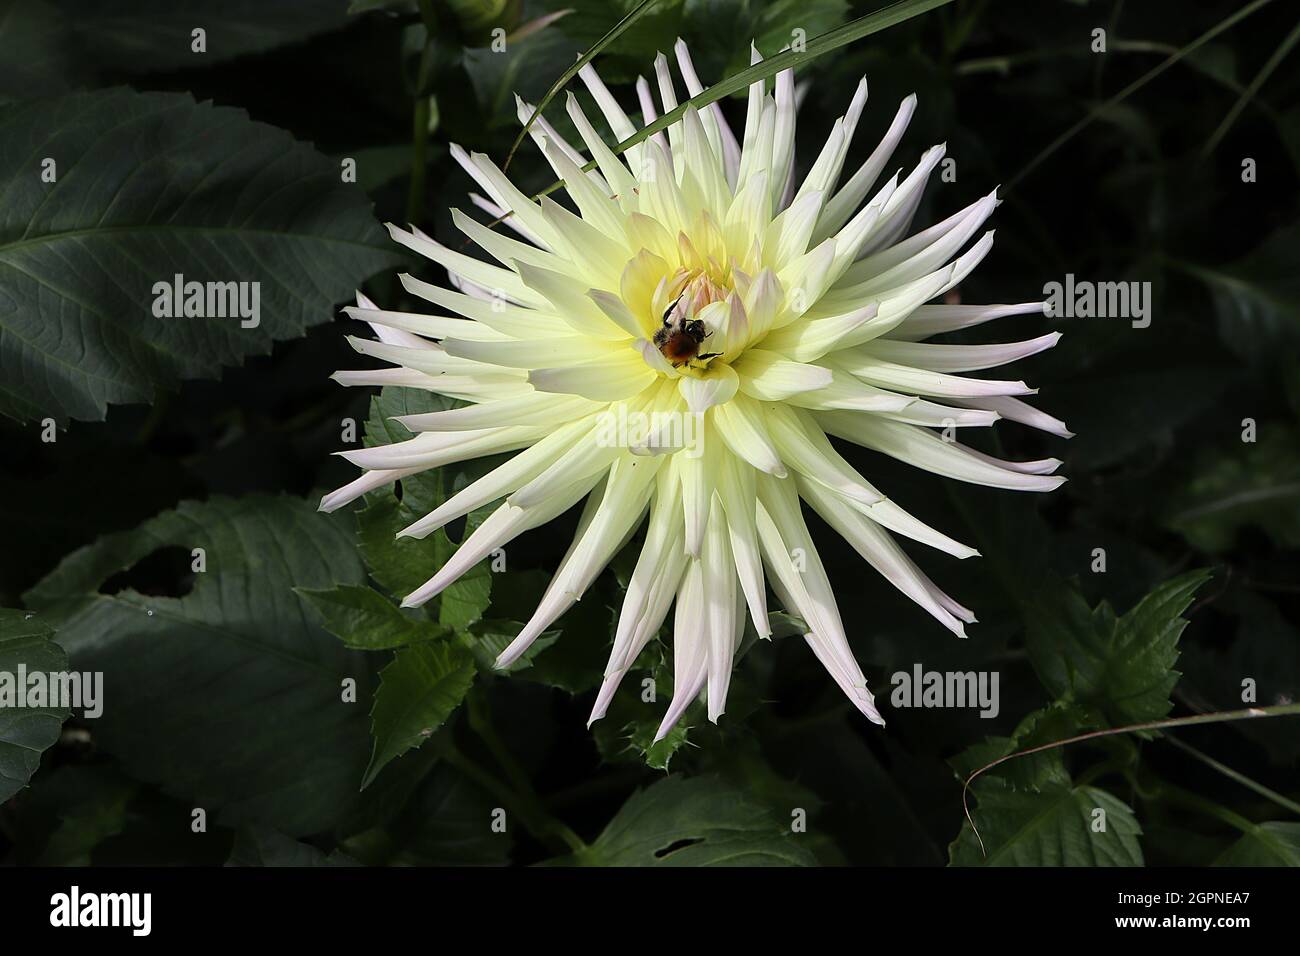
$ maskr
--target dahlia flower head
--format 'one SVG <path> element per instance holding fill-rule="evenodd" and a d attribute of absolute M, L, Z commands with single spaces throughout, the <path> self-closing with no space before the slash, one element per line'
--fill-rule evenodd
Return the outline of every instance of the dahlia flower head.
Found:
<path fill-rule="evenodd" d="M 912 233 L 911 222 L 945 146 L 926 150 L 915 168 L 880 181 L 917 103 L 905 98 L 876 150 L 844 180 L 846 154 L 868 96 L 864 79 L 803 180 L 794 179 L 797 90 L 790 69 L 749 88 L 743 137 L 738 141 L 715 102 L 616 156 L 570 92 L 566 109 L 596 165 L 539 116 L 530 134 L 573 204 L 527 198 L 486 155 L 451 152 L 481 189 L 470 201 L 511 228 L 517 239 L 453 210 L 454 224 L 499 265 L 390 224 L 393 239 L 447 269 L 452 290 L 402 274 L 404 289 L 445 314 L 384 311 L 360 294 L 349 314 L 370 324 L 377 339 L 350 338 L 354 349 L 393 367 L 335 374 L 344 385 L 418 387 L 458 400 L 463 406 L 397 418 L 413 438 L 340 454 L 367 472 L 321 502 L 326 511 L 420 471 L 502 452 L 519 452 L 398 533 L 419 538 L 486 504 L 501 502 L 404 606 L 420 606 L 517 535 L 553 520 L 586 498 L 577 531 L 535 613 L 496 662 L 506 667 L 583 595 L 614 555 L 646 524 L 591 720 L 604 715 L 621 680 L 672 611 L 673 695 L 658 733 L 664 736 L 703 691 L 711 721 L 721 716 L 747 617 L 761 638 L 770 636 L 767 588 L 806 626 L 804 641 L 865 717 L 884 724 L 850 647 L 828 578 L 803 518 L 801 499 L 886 579 L 959 637 L 975 615 L 940 590 L 897 544 L 891 532 L 963 559 L 978 552 L 909 515 L 838 454 L 828 435 L 958 480 L 1006 489 L 1048 492 L 1062 482 L 1056 459 L 1016 462 L 995 459 L 951 439 L 956 429 L 991 425 L 1001 417 L 1068 438 L 1064 424 L 1023 402 L 1024 382 L 962 377 L 1054 346 L 1059 332 L 1005 345 L 927 344 L 927 338 L 1013 314 L 1045 311 L 1042 302 L 1008 305 L 939 304 L 990 252 L 994 233 L 977 234 L 998 203 L 995 191 L 929 228 Z M 633 137 L 636 125 L 588 64 L 579 74 L 615 139 Z M 654 62 L 659 107 L 643 77 L 636 85 L 645 124 L 679 106 L 668 59 Z M 703 88 L 681 40 L 674 51 L 682 82 L 692 97 Z M 519 100 L 519 118 L 526 123 L 534 109 Z"/>

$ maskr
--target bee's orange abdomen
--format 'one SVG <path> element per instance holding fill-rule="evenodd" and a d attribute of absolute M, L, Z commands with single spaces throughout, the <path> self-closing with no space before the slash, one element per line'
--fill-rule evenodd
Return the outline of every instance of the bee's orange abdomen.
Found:
<path fill-rule="evenodd" d="M 660 349 L 665 358 L 674 363 L 682 363 L 690 360 L 698 354 L 700 343 L 692 336 L 683 331 L 672 334 L 664 343 Z"/>

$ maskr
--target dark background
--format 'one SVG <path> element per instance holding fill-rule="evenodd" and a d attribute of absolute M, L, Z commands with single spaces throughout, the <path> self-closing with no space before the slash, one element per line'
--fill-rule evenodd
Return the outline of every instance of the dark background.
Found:
<path fill-rule="evenodd" d="M 956 183 L 933 181 L 916 222 L 931 223 L 1002 183 L 996 249 L 960 289 L 964 302 L 1028 302 L 1068 272 L 1093 281 L 1151 281 L 1153 324 L 1134 330 L 1125 319 L 1062 319 L 1063 342 L 1015 369 L 1042 392 L 1035 401 L 1077 433 L 1069 442 L 1004 422 L 979 446 L 1016 458 L 1062 457 L 1069 481 L 1051 496 L 1020 495 L 944 481 L 863 451 L 850 460 L 914 514 L 982 550 L 981 560 L 916 554 L 928 574 L 980 617 L 960 643 L 872 572 L 829 528 L 813 526 L 857 654 L 882 705 L 897 669 L 996 669 L 1002 674 L 1000 717 L 982 722 L 969 710 L 885 710 L 885 731 L 858 717 L 797 638 L 758 647 L 740 665 L 732 709 L 719 729 L 700 725 L 671 760 L 673 775 L 720 777 L 784 819 L 793 805 L 809 809 L 812 852 L 824 863 L 942 865 L 962 824 L 960 781 L 948 761 L 989 734 L 1009 734 L 1022 717 L 1052 701 L 1026 655 L 1025 603 L 1058 586 L 1126 611 L 1160 582 L 1191 568 L 1215 569 L 1187 614 L 1174 714 L 1240 707 L 1240 679 L 1258 679 L 1261 705 L 1292 702 L 1300 688 L 1300 290 L 1297 174 L 1300 170 L 1300 66 L 1287 56 L 1209 153 L 1203 151 L 1238 97 L 1296 24 L 1295 4 L 1276 0 L 1113 105 L 1052 152 L 1045 148 L 1077 121 L 1244 4 L 1238 2 L 963 0 L 821 57 L 798 73 L 811 84 L 799 115 L 797 157 L 804 170 L 863 74 L 871 94 L 849 163 L 863 159 L 909 91 L 920 103 L 896 160 L 909 166 L 926 146 L 944 140 L 957 163 Z M 414 222 L 454 246 L 449 207 L 468 208 L 469 181 L 446 153 L 453 141 L 502 161 L 517 131 L 511 90 L 532 101 L 616 19 L 618 2 L 512 4 L 475 22 L 471 4 L 437 7 L 438 33 L 428 47 L 418 11 L 400 2 L 348 16 L 341 3 L 302 1 L 268 48 L 192 67 L 172 51 L 179 34 L 150 3 L 40 5 L 71 26 L 67 62 L 53 70 L 0 73 L 10 101 L 112 86 L 188 92 L 287 131 L 329 157 L 357 156 L 378 221 Z M 355 323 L 321 314 L 312 328 L 210 381 L 188 380 L 147 404 L 111 406 L 104 421 L 73 421 L 53 445 L 40 443 L 38 425 L 0 420 L 0 605 L 13 607 L 70 552 L 189 500 L 260 493 L 313 497 L 354 477 L 338 458 L 340 419 L 366 420 L 369 396 L 328 381 L 331 371 L 362 365 L 343 339 Z M 101 745 L 93 722 L 72 722 L 27 789 L 0 807 L 0 854 L 10 862 L 220 863 L 259 820 L 229 817 L 201 840 L 177 837 L 200 796 Z M 664 776 L 619 741 L 584 729 L 618 593 L 617 575 L 606 573 L 599 592 L 566 617 L 551 680 L 482 677 L 474 692 L 548 813 L 591 841 L 633 792 Z M 1064 759 L 1076 778 L 1088 773 L 1136 811 L 1147 864 L 1211 863 L 1240 835 L 1220 810 L 1254 821 L 1297 818 L 1180 750 L 1156 740 L 1129 740 L 1128 749 L 1075 747 Z M 469 818 L 494 801 L 457 769 L 431 761 L 404 801 L 294 837 L 326 853 L 339 849 L 364 862 L 538 862 L 564 850 L 536 832 L 487 841 L 436 826 L 448 806 Z M 798 4 L 666 0 L 596 61 L 627 106 L 631 79 L 679 34 L 688 40 L 706 85 L 746 63 L 751 34 L 773 53 L 795 25 L 814 36 L 880 5 L 813 0 Z M 1249 726 L 1217 725 L 1186 732 L 1184 739 L 1271 789 L 1300 798 L 1294 717 Z M 518 586 L 495 585 L 491 617 L 526 618 L 528 588 L 564 553 L 566 534 L 530 534 L 510 549 Z M 188 592 L 186 559 L 165 554 L 135 565 L 99 591 L 176 596 Z M 422 61 L 436 109 L 423 188 L 411 186 L 413 97 Z M 491 24 L 517 25 L 563 5 L 579 10 L 519 44 L 505 68 L 483 46 Z M 486 766 L 495 759 L 460 710 L 441 732 Z M 552 178 L 528 143 L 510 168 L 522 188 L 537 191 Z M 1042 318 L 1017 317 L 974 342 L 1040 335 Z M 381 308 L 407 306 L 390 274 L 366 284 Z M 1107 29 L 1108 53 L 1090 52 L 1091 30 Z M 115 47 L 108 7 L 132 45 Z M 1106 573 L 1091 572 L 1093 548 L 1106 549 Z M 1257 421 L 1257 442 L 1242 442 L 1244 418 Z M 1241 181 L 1245 157 L 1256 161 L 1257 182 Z M 10 27 L 34 8 L 7 4 Z M 293 719 L 265 702 L 267 723 Z M 739 130 L 743 102 L 723 106 Z M 161 705 L 154 715 L 163 735 L 171 716 Z"/>

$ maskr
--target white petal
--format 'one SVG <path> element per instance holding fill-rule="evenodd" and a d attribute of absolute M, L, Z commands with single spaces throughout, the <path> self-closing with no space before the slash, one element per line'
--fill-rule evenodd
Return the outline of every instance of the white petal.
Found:
<path fill-rule="evenodd" d="M 959 403 L 975 408 L 982 408 L 997 412 L 1002 417 L 1065 438 L 1072 438 L 1074 433 L 1068 430 L 1064 422 L 1037 409 L 1018 399 L 1007 397 L 989 397 L 987 398 L 962 398 Z"/>
<path fill-rule="evenodd" d="M 348 484 L 322 497 L 318 510 L 325 512 L 333 512 L 372 491 L 424 470 L 422 467 L 403 469 L 369 471 Z"/>
<path fill-rule="evenodd" d="M 958 398 L 973 396 L 1019 395 L 1032 394 L 1036 391 L 1021 381 L 1002 381 L 968 378 L 901 365 L 877 359 L 861 347 L 838 352 L 835 357 L 837 365 L 862 381 L 878 387 L 916 395 L 942 396 Z"/>
<path fill-rule="evenodd" d="M 573 396 L 532 393 L 440 411 L 400 416 L 392 418 L 412 432 L 435 431 L 459 431 L 506 426 L 542 425 L 551 429 L 580 416 L 587 416 L 602 407 L 599 403 Z"/>
<path fill-rule="evenodd" d="M 866 486 L 860 475 L 833 449 L 826 437 L 807 412 L 773 404 L 768 410 L 767 420 L 770 434 L 785 463 L 792 469 L 824 484 L 850 499 L 868 507 L 881 500 L 881 496 Z"/>
<path fill-rule="evenodd" d="M 962 622 L 937 600 L 913 562 L 884 531 L 822 487 L 805 479 L 797 479 L 801 496 L 887 580 L 922 607 L 943 625 L 959 637 L 966 637 Z"/>
<path fill-rule="evenodd" d="M 770 441 L 763 406 L 739 394 L 733 401 L 716 408 L 713 416 L 717 431 L 732 452 L 758 470 L 785 478 L 786 471 L 779 454 Z"/>
<path fill-rule="evenodd" d="M 550 467 L 594 429 L 589 419 L 563 425 L 451 496 L 434 510 L 399 532 L 398 537 L 423 538 L 459 517 L 515 491 Z"/>
<path fill-rule="evenodd" d="M 596 401 L 611 401 L 635 396 L 656 382 L 657 376 L 634 349 L 626 349 L 623 353 L 610 358 L 572 366 L 535 369 L 528 374 L 528 381 L 539 391 L 570 393 Z"/>
<path fill-rule="evenodd" d="M 911 94 L 902 101 L 891 124 L 879 145 L 849 180 L 827 203 L 818 225 L 814 238 L 818 241 L 839 231 L 858 208 L 889 161 L 909 122 L 917 103 L 915 94 Z"/>
<path fill-rule="evenodd" d="M 1021 473 L 991 464 L 958 445 L 944 440 L 933 432 L 918 427 L 840 411 L 813 413 L 818 421 L 829 433 L 882 452 L 927 471 L 968 482 L 1007 489 L 1045 492 L 1053 490 L 1063 482 L 1064 478 Z"/>
<path fill-rule="evenodd" d="M 714 363 L 702 376 L 683 376 L 678 381 L 678 387 L 692 414 L 701 415 L 714 406 L 727 403 L 733 399 L 739 387 L 739 376 L 729 365 Z"/>
<path fill-rule="evenodd" d="M 800 513 L 793 480 L 759 475 L 759 504 L 756 514 L 757 526 L 765 563 L 771 574 L 770 582 L 778 596 L 806 621 L 810 629 L 804 637 L 820 661 L 858 709 L 874 722 L 884 724 L 849 646 L 828 579 Z M 791 556 L 796 548 L 803 553 L 804 566 L 796 569 Z"/>
<path fill-rule="evenodd" d="M 1043 314 L 1045 302 L 1032 302 L 1012 305 L 927 305 L 919 307 L 896 329 L 886 334 L 891 339 L 914 341 L 931 337 L 942 333 L 970 327 L 999 318 L 1011 315 L 1036 313 Z"/>
<path fill-rule="evenodd" d="M 708 716 L 715 723 L 724 710 L 732 672 L 734 656 L 742 630 L 737 629 L 737 584 L 725 513 L 719 497 L 714 494 L 701 553 L 700 563 L 703 573 L 703 585 L 708 645 L 707 680 Z"/>
<path fill-rule="evenodd" d="M 503 546 L 519 534 L 553 520 L 586 495 L 599 479 L 598 475 L 576 484 L 558 489 L 544 501 L 531 508 L 521 508 L 505 503 L 488 517 L 457 549 L 450 559 L 431 579 L 407 596 L 402 603 L 403 608 L 421 606 L 455 581 L 494 550 Z"/>
<path fill-rule="evenodd" d="M 1007 364 L 1052 348 L 1060 339 L 1062 333 L 1055 332 L 1019 342 L 980 345 L 962 345 L 930 344 L 878 339 L 864 345 L 864 351 L 884 361 L 947 373 L 955 373 L 985 369 Z"/>
<path fill-rule="evenodd" d="M 798 393 L 828 387 L 833 379 L 830 371 L 824 367 L 791 361 L 774 352 L 756 348 L 747 350 L 738 362 L 733 366 L 740 378 L 739 387 L 745 394 L 762 401 L 781 402 Z"/>
<path fill-rule="evenodd" d="M 652 491 L 655 475 L 663 460 L 642 458 L 626 455 L 614 463 L 598 504 L 589 511 L 533 616 L 507 648 L 498 657 L 496 667 L 504 667 L 516 660 L 551 623 L 580 598 L 639 523 Z"/>

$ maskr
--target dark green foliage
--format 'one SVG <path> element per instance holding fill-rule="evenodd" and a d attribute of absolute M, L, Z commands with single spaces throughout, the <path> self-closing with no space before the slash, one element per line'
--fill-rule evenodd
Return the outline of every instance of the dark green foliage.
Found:
<path fill-rule="evenodd" d="M 472 210 L 451 143 L 503 160 L 518 130 L 514 92 L 535 104 L 567 66 L 635 5 L 633 0 L 231 2 L 0 0 L 0 606 L 0 666 L 103 672 L 104 716 L 0 709 L 0 862 L 53 864 L 356 865 L 1300 865 L 1296 815 L 1153 733 L 1103 733 L 1128 724 L 1300 700 L 1300 106 L 1300 59 L 1285 59 L 1207 156 L 1204 147 L 1295 20 L 1294 5 L 1273 2 L 1115 105 L 1098 106 L 1245 4 L 1167 0 L 960 0 L 802 65 L 797 157 L 805 172 L 864 73 L 871 93 L 848 166 L 862 162 L 907 93 L 920 103 L 894 164 L 909 169 L 925 146 L 946 140 L 956 180 L 933 180 L 915 223 L 936 222 L 1002 183 L 996 250 L 959 288 L 963 303 L 1034 301 L 1063 278 L 1151 282 L 1151 325 L 1101 318 L 1059 319 L 1060 345 L 1011 369 L 1042 390 L 1033 400 L 1078 433 L 1068 442 L 1008 422 L 964 440 L 1007 459 L 1062 458 L 1069 483 L 1046 497 L 958 485 L 846 447 L 851 462 L 905 508 L 982 552 L 966 562 L 905 545 L 930 577 L 979 616 L 961 642 L 902 597 L 811 515 L 809 519 L 851 639 L 889 726 L 871 726 L 844 700 L 774 601 L 773 641 L 746 640 L 725 715 L 714 726 L 697 702 L 664 742 L 652 741 L 672 689 L 671 637 L 650 641 L 601 722 L 585 727 L 634 555 L 630 550 L 505 674 L 492 665 L 531 614 L 577 523 L 573 513 L 511 544 L 505 570 L 484 563 L 422 608 L 399 608 L 402 597 L 431 577 L 492 506 L 419 541 L 393 535 L 491 467 L 478 461 L 405 479 L 332 516 L 316 512 L 318 496 L 357 475 L 330 452 L 409 438 L 393 417 L 449 406 L 414 389 L 342 389 L 327 379 L 335 369 L 373 367 L 344 341 L 367 330 L 337 312 L 360 287 L 385 309 L 420 309 L 394 278 L 404 267 L 438 283 L 442 270 L 407 259 L 380 224 L 408 221 L 460 249 L 448 209 Z M 626 107 L 657 52 L 685 37 L 706 85 L 748 65 L 751 38 L 768 55 L 879 9 L 865 0 L 662 0 L 595 62 Z M 1177 738 L 1290 801 L 1300 799 L 1296 716 L 1182 728 Z M 152 285 L 174 277 L 260 281 L 260 326 L 156 317 Z M 890 706 L 895 679 L 921 670 L 999 676 L 996 717 L 971 708 Z M 955 342 L 1009 341 L 1043 333 L 1042 318 L 1023 316 L 948 337 Z M 539 191 L 555 178 L 527 141 L 509 169 L 523 190 Z M 546 119 L 572 136 L 561 94 Z M 739 132 L 745 106 L 735 97 L 721 104 Z M 1058 148 L 1045 147 L 1095 110 L 1092 120 Z M 192 28 L 206 20 L 206 53 L 193 52 Z M 1097 26 L 1107 28 L 1107 53 L 1089 49 Z M 535 19 L 565 8 L 575 11 L 531 32 Z"/>

